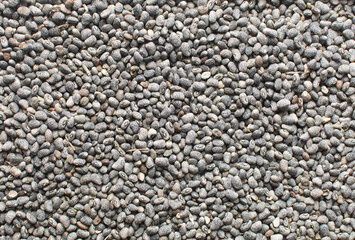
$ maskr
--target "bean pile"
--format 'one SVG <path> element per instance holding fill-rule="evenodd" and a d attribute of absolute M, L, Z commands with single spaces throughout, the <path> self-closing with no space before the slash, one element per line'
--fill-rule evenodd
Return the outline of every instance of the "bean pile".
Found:
<path fill-rule="evenodd" d="M 248 0 L 196 0 L 190 1 L 152 0 L 9 0 L 0 2 L 0 239 L 102 239 L 269 239 L 273 240 L 318 239 L 355 239 L 355 3 L 351 0 Z"/>

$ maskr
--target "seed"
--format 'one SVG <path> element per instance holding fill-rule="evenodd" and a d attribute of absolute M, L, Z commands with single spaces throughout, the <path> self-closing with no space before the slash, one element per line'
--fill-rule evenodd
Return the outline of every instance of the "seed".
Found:
<path fill-rule="evenodd" d="M 0 183 L 0 211 L 4 214 L 0 231 L 10 239 L 38 237 L 76 239 L 182 239 L 263 239 L 316 239 L 325 238 L 353 239 L 353 214 L 355 206 L 352 199 L 354 147 L 354 42 L 355 38 L 352 6 L 336 0 L 307 2 L 300 1 L 232 1 L 210 0 L 188 1 L 109 1 L 67 0 L 60 4 L 23 4 L 18 0 L 10 0 L 0 4 L 2 16 L 0 31 Z"/>
<path fill-rule="evenodd" d="M 210 78 L 211 74 L 211 72 L 205 72 L 201 74 L 201 78 L 205 80 L 209 78 Z"/>

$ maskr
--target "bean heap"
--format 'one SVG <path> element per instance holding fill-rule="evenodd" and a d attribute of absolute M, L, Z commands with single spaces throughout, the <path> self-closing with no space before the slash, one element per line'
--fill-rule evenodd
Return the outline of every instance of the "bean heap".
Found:
<path fill-rule="evenodd" d="M 0 2 L 0 239 L 102 239 L 269 239 L 273 240 L 318 239 L 355 239 L 355 3 L 351 0 L 258 0 L 196 0 L 190 1 L 152 0 L 9 0 Z"/>

